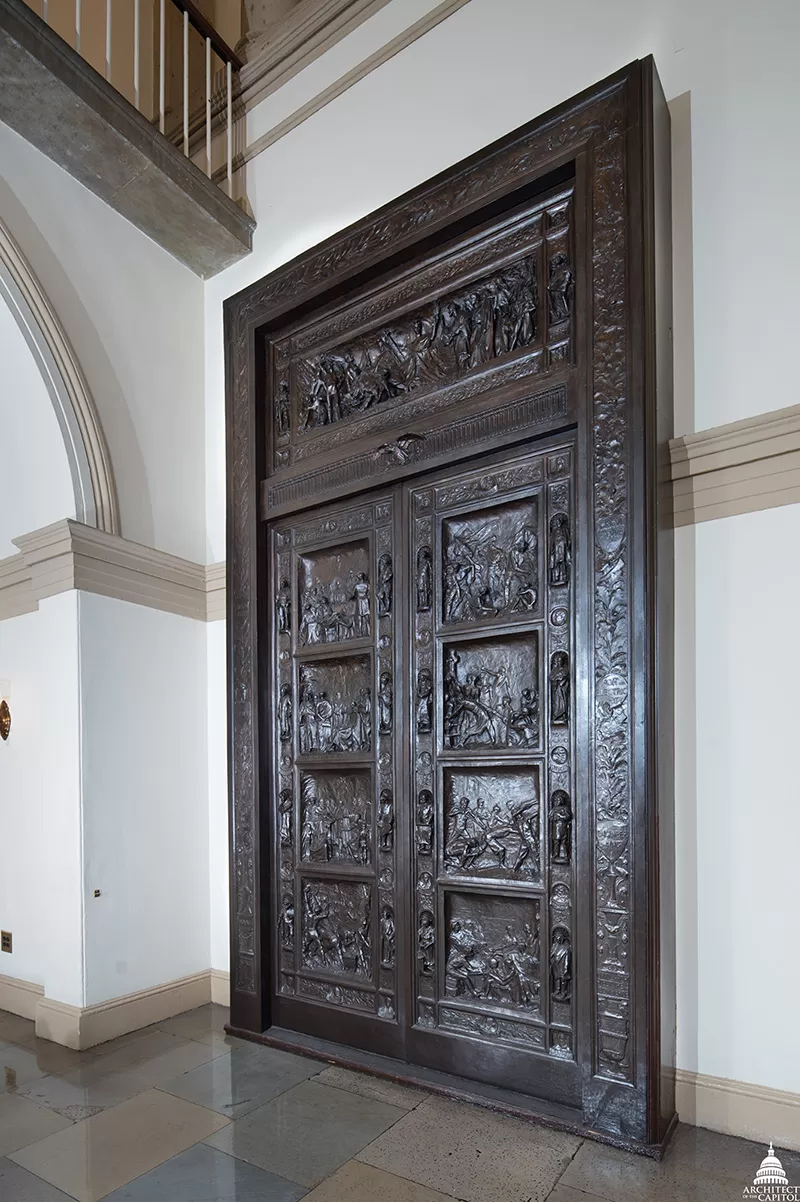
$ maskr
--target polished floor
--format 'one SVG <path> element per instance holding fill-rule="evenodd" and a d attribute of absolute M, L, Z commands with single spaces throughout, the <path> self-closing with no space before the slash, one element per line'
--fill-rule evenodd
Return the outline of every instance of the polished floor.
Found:
<path fill-rule="evenodd" d="M 227 1037 L 223 1029 L 228 1013 L 220 1006 L 207 1006 L 80 1054 L 34 1038 L 33 1023 L 0 1011 L 0 1060 L 4 1092 L 0 1093 L 0 1202 L 297 1202 L 451 1202 L 739 1202 L 767 1150 L 754 1144 L 686 1127 L 680 1128 L 662 1165 L 479 1108 Z M 791 1184 L 800 1184 L 800 1155 L 780 1155 Z"/>

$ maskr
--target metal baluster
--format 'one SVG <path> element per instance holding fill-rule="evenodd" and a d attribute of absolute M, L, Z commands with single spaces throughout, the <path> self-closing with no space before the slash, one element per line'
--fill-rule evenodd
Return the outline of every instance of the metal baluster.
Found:
<path fill-rule="evenodd" d="M 211 178 L 211 111 L 212 107 L 211 98 L 211 41 L 209 37 L 206 37 L 206 154 L 207 176 Z"/>
<path fill-rule="evenodd" d="M 189 18 L 188 11 L 184 10 L 183 33 L 183 146 L 185 155 L 189 157 Z"/>
<path fill-rule="evenodd" d="M 165 0 L 160 0 L 160 36 L 159 89 L 159 127 L 162 134 L 165 132 Z"/>
<path fill-rule="evenodd" d="M 81 54 L 81 0 L 75 0 L 75 17 L 76 39 L 76 51 Z"/>
<path fill-rule="evenodd" d="M 140 100 L 140 0 L 134 0 L 134 101 L 136 109 L 141 111 Z"/>
<path fill-rule="evenodd" d="M 232 199 L 232 66 L 229 60 L 226 65 L 227 89 L 227 133 L 226 138 L 227 160 L 227 184 L 228 194 Z"/>
<path fill-rule="evenodd" d="M 111 0 L 106 0 L 106 54 L 105 77 L 109 82 L 111 78 L 112 33 L 112 4 Z"/>

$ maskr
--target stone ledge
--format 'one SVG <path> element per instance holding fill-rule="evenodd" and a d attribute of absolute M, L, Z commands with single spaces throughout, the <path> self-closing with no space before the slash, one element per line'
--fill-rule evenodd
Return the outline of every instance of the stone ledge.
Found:
<path fill-rule="evenodd" d="M 213 276 L 251 251 L 255 222 L 176 148 L 21 0 L 3 0 L 0 10 L 0 119 L 12 128 L 203 279 Z"/>
<path fill-rule="evenodd" d="M 13 540 L 20 553 L 0 562 L 0 620 L 35 611 L 42 599 L 74 589 L 115 598 L 203 621 L 222 620 L 225 616 L 225 564 L 201 565 L 84 525 L 69 518 Z"/>
<path fill-rule="evenodd" d="M 671 476 L 673 487 L 675 526 L 681 526 L 800 502 L 800 404 L 671 440 L 670 446 Z"/>

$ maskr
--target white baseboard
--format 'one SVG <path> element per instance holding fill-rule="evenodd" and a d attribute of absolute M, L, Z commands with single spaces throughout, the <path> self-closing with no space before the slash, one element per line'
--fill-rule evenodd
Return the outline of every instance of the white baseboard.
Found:
<path fill-rule="evenodd" d="M 800 1152 L 800 1095 L 760 1086 L 677 1069 L 675 1074 L 676 1090 L 676 1106 L 680 1120 L 688 1124 L 766 1144 L 771 1141 L 777 1146 Z"/>
<path fill-rule="evenodd" d="M 44 987 L 40 985 L 15 978 L 0 975 L 0 1009 L 31 1020 L 35 1019 L 37 1004 L 44 995 Z"/>
<path fill-rule="evenodd" d="M 84 1050 L 131 1032 L 148 1026 L 210 1002 L 212 998 L 211 971 L 206 971 L 129 995 L 84 1008 L 80 1008 L 47 998 L 40 999 L 36 1008 L 36 1032 L 38 1036 L 77 1050 Z"/>
<path fill-rule="evenodd" d="M 230 973 L 226 971 L 210 969 L 211 989 L 211 1001 L 222 1006 L 229 1007 L 230 1003 Z"/>

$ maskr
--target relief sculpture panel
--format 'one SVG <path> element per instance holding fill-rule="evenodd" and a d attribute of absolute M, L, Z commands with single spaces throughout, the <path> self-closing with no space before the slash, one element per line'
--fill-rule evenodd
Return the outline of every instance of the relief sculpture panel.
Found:
<path fill-rule="evenodd" d="M 540 822 L 539 773 L 537 767 L 515 769 L 488 766 L 480 768 L 445 768 L 443 777 L 444 795 L 444 867 L 449 874 L 504 879 L 536 879 L 540 872 Z"/>
<path fill-rule="evenodd" d="M 447 897 L 446 934 L 445 995 L 486 1006 L 527 1010 L 537 1009 L 540 990 L 540 939 L 538 902 L 482 897 L 471 894 L 450 893 Z"/>
<path fill-rule="evenodd" d="M 503 270 L 499 275 L 475 280 L 462 290 L 445 294 L 394 322 L 348 343 L 341 344 L 298 364 L 299 427 L 302 431 L 330 425 L 390 401 L 458 377 L 490 361 L 536 343 L 537 337 L 538 282 L 535 258 L 529 256 Z M 568 290 L 554 276 L 549 285 L 551 303 L 568 306 Z"/>
<path fill-rule="evenodd" d="M 443 665 L 444 703 L 443 731 L 445 747 L 455 749 L 483 747 L 532 748 L 539 744 L 538 635 L 532 632 L 525 636 L 513 636 L 452 644 L 445 648 Z"/>
<path fill-rule="evenodd" d="M 372 707 L 370 677 L 370 660 L 366 657 L 350 657 L 346 659 L 302 663 L 299 672 L 299 749 L 301 754 L 370 751 L 372 737 Z"/>
<path fill-rule="evenodd" d="M 298 557 L 300 610 L 299 641 L 301 645 L 317 645 L 369 638 L 371 631 L 371 589 L 369 575 L 369 549 L 366 543 L 359 542 Z"/>
<path fill-rule="evenodd" d="M 304 882 L 302 894 L 302 960 L 304 967 L 326 973 L 343 974 L 368 979 L 372 978 L 372 943 L 371 886 L 365 883 L 333 882 L 316 880 Z"/>
<path fill-rule="evenodd" d="M 370 772 L 352 772 L 310 771 L 301 773 L 301 854 L 304 861 L 328 863 L 368 864 L 371 860 L 372 844 L 371 800 L 372 786 Z"/>
<path fill-rule="evenodd" d="M 539 600 L 538 517 L 536 502 L 518 502 L 480 515 L 446 519 L 443 525 L 443 621 L 453 623 L 482 618 L 531 613 L 537 609 Z"/>

